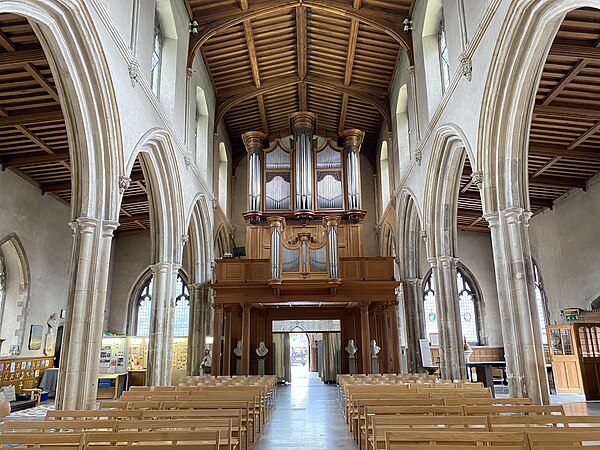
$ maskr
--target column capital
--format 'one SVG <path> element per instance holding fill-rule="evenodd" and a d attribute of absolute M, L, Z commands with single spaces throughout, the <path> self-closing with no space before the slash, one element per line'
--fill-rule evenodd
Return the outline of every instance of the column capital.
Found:
<path fill-rule="evenodd" d="M 361 301 L 360 306 L 361 311 L 368 311 L 368 309 L 370 305 L 371 302 L 362 302 Z"/>
<path fill-rule="evenodd" d="M 441 266 L 456 266 L 459 260 L 458 258 L 452 256 L 447 255 L 443 256 L 440 256 L 436 258 Z"/>
<path fill-rule="evenodd" d="M 483 217 L 488 223 L 488 225 L 490 229 L 499 227 L 500 219 L 500 213 L 496 211 L 494 212 L 489 212 L 484 214 Z"/>
<path fill-rule="evenodd" d="M 220 312 L 222 313 L 224 310 L 224 305 L 221 303 L 212 303 L 211 306 L 215 311 L 215 313 Z"/>
<path fill-rule="evenodd" d="M 415 66 L 409 66 L 407 69 L 408 72 L 410 77 L 414 77 L 415 75 Z"/>
<path fill-rule="evenodd" d="M 251 303 L 242 303 L 241 306 L 244 312 L 246 312 L 250 310 L 252 308 L 253 304 Z"/>

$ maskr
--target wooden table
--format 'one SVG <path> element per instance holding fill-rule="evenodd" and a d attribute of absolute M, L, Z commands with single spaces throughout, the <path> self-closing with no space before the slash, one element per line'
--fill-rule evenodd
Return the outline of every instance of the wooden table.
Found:
<path fill-rule="evenodd" d="M 127 373 L 122 373 L 120 374 L 99 374 L 98 378 L 97 399 L 116 399 L 120 397 L 125 388 L 127 377 Z M 100 387 L 100 380 L 105 380 L 107 379 L 111 380 L 111 387 Z"/>

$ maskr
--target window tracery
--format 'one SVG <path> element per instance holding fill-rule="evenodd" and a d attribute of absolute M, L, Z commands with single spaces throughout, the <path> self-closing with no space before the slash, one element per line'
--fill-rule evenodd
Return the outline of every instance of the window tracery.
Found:
<path fill-rule="evenodd" d="M 173 336 L 188 336 L 189 332 L 190 306 L 190 299 L 189 288 L 180 273 L 177 277 L 175 297 L 174 317 Z M 151 323 L 153 284 L 153 277 L 149 277 L 151 278 L 144 284 L 136 301 L 135 328 L 133 334 L 139 336 L 149 336 Z"/>
<path fill-rule="evenodd" d="M 463 336 L 472 344 L 479 344 L 481 340 L 480 336 L 481 332 L 480 328 L 481 306 L 479 296 L 476 291 L 474 282 L 471 278 L 465 271 L 458 267 L 457 270 L 457 282 L 458 298 L 462 329 Z M 431 334 L 438 334 L 438 319 L 437 308 L 435 298 L 435 283 L 431 271 L 425 280 L 423 287 L 424 314 L 426 334 L 431 341 Z"/>

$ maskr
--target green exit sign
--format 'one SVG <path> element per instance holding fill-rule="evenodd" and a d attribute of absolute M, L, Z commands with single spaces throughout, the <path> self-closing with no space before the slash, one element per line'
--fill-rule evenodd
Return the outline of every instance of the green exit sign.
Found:
<path fill-rule="evenodd" d="M 579 319 L 579 316 L 575 314 L 569 314 L 571 315 L 566 315 L 565 318 L 566 321 L 574 321 Z"/>

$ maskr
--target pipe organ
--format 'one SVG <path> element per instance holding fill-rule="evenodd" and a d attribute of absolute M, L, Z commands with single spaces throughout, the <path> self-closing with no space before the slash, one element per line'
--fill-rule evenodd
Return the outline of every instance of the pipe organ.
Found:
<path fill-rule="evenodd" d="M 244 216 L 247 222 L 247 235 L 246 250 L 249 258 L 266 258 L 271 260 L 271 275 L 273 280 L 288 279 L 296 277 L 337 279 L 339 275 L 338 262 L 340 257 L 362 256 L 362 221 L 366 212 L 361 209 L 360 168 L 359 154 L 364 135 L 361 130 L 351 129 L 341 133 L 342 148 L 332 139 L 314 139 L 318 116 L 308 112 L 298 112 L 289 117 L 292 133 L 291 145 L 286 146 L 280 138 L 275 140 L 266 148 L 262 148 L 266 136 L 262 132 L 251 131 L 244 134 L 243 139 L 248 155 L 248 209 Z"/>
<path fill-rule="evenodd" d="M 253 349 L 262 341 L 269 347 L 274 344 L 272 320 L 316 319 L 331 318 L 340 319 L 342 343 L 352 339 L 361 344 L 357 360 L 358 370 L 368 374 L 371 370 L 370 340 L 375 339 L 380 343 L 379 366 L 385 372 L 400 372 L 400 358 L 396 304 L 396 290 L 399 284 L 394 278 L 394 260 L 390 257 L 365 257 L 363 249 L 363 220 L 367 211 L 362 210 L 361 196 L 360 151 L 364 135 L 362 131 L 354 129 L 344 131 L 338 140 L 315 138 L 318 117 L 308 112 L 299 112 L 290 116 L 291 138 L 277 139 L 264 146 L 266 135 L 256 131 L 245 132 L 243 139 L 248 155 L 247 211 L 243 214 L 246 220 L 246 259 L 217 259 L 213 283 L 215 315 L 213 357 L 213 375 L 231 375 L 234 366 L 240 374 L 256 374 L 261 370 Z M 261 365 L 268 373 L 275 373 L 273 352 L 269 352 Z M 237 354 L 231 351 L 238 339 L 242 340 L 242 357 L 239 370 L 236 363 Z M 350 370 L 346 359 L 342 359 L 342 373 Z"/>

